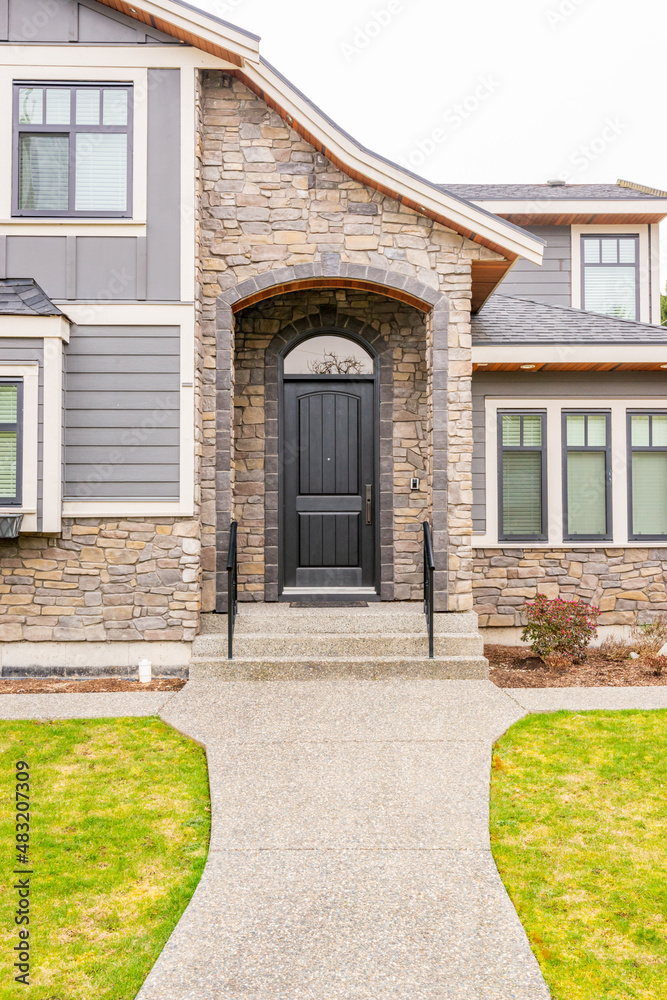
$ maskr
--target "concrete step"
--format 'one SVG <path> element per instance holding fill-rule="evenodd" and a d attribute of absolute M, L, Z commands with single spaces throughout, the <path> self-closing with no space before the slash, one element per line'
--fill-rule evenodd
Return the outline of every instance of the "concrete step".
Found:
<path fill-rule="evenodd" d="M 231 661 L 221 658 L 196 657 L 191 662 L 190 679 L 216 679 L 222 681 L 304 681 L 326 679 L 342 679 L 379 680 L 401 677 L 408 679 L 475 680 L 488 679 L 489 663 L 483 656 L 449 656 L 432 659 L 418 656 L 408 658 L 386 656 L 373 659 L 357 657 L 331 657 L 319 658 L 297 657 L 285 658 L 275 657 L 249 658 L 239 657 Z"/>
<path fill-rule="evenodd" d="M 365 609 L 330 609 L 326 608 L 296 609 L 284 604 L 271 605 L 241 605 L 236 621 L 235 636 L 248 635 L 328 634 L 355 634 L 388 633 L 427 634 L 426 618 L 419 604 L 374 604 Z M 439 613 L 434 616 L 434 626 L 436 634 L 469 634 L 478 632 L 478 615 L 471 613 Z M 227 615 L 203 615 L 202 620 L 202 635 L 227 634 Z"/>
<path fill-rule="evenodd" d="M 234 657 L 255 658 L 274 657 L 278 658 L 363 657 L 377 658 L 392 657 L 428 657 L 428 636 L 424 630 L 416 633 L 404 632 L 370 633 L 278 634 L 235 632 L 234 643 Z M 435 652 L 437 656 L 483 656 L 483 641 L 479 633 L 452 633 L 435 635 Z M 227 653 L 227 638 L 225 634 L 199 636 L 193 643 L 193 657 L 198 658 L 224 658 Z"/>

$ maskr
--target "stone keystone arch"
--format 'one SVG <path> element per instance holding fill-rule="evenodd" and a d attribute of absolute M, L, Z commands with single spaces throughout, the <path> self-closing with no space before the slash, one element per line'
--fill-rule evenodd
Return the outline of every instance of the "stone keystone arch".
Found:
<path fill-rule="evenodd" d="M 216 544 L 217 608 L 225 611 L 227 590 L 226 565 L 232 506 L 231 473 L 231 442 L 233 397 L 232 370 L 235 314 L 263 300 L 311 288 L 351 288 L 368 290 L 409 305 L 427 314 L 427 331 L 430 335 L 431 357 L 431 398 L 433 437 L 432 485 L 433 507 L 432 521 L 436 566 L 435 580 L 436 610 L 448 611 L 448 494 L 447 445 L 448 423 L 447 398 L 448 363 L 448 302 L 443 294 L 408 275 L 380 268 L 342 262 L 338 254 L 324 254 L 322 262 L 275 269 L 241 282 L 218 297 L 216 313 Z M 278 436 L 277 415 L 269 408 L 265 420 L 267 439 Z M 270 578 L 269 599 L 277 600 L 277 586 Z M 266 471 L 272 476 L 277 470 Z"/>

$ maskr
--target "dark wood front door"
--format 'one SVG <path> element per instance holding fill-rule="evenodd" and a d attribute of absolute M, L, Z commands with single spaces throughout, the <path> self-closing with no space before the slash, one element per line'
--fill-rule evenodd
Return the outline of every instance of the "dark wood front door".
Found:
<path fill-rule="evenodd" d="M 318 377 L 314 380 L 304 378 L 284 381 L 283 439 L 281 449 L 283 468 L 283 576 L 285 588 L 313 588 L 322 589 L 375 587 L 376 519 L 377 494 L 375 478 L 376 459 L 375 438 L 374 384 L 372 380 Z"/>

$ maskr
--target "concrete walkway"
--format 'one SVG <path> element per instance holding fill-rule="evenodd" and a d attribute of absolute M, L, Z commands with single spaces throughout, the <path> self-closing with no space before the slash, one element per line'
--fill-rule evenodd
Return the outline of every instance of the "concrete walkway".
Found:
<path fill-rule="evenodd" d="M 1 718 L 53 718 L 159 714 L 165 720 L 207 746 L 214 817 L 211 848 L 203 878 L 191 902 L 136 1000 L 469 1000 L 548 1000 L 549 992 L 489 853 L 488 794 L 492 743 L 530 710 L 667 707 L 667 688 L 515 690 L 504 692 L 485 681 L 394 680 L 381 682 L 349 681 L 230 683 L 195 681 L 173 694 L 0 696 Z"/>

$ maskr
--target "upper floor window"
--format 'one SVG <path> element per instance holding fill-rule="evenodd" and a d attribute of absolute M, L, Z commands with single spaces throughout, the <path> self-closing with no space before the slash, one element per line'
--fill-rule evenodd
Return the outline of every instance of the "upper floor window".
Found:
<path fill-rule="evenodd" d="M 13 214 L 18 216 L 60 217 L 126 217 L 130 215 L 132 87 L 126 84 L 21 84 L 14 85 L 14 169 Z"/>
<path fill-rule="evenodd" d="M 637 320 L 639 316 L 640 293 L 639 284 L 639 236 L 582 236 L 582 308 L 589 311 L 629 320 Z"/>
<path fill-rule="evenodd" d="M 21 444 L 22 382 L 2 380 L 0 384 L 0 506 L 21 505 L 21 478 L 20 474 L 21 460 Z"/>

